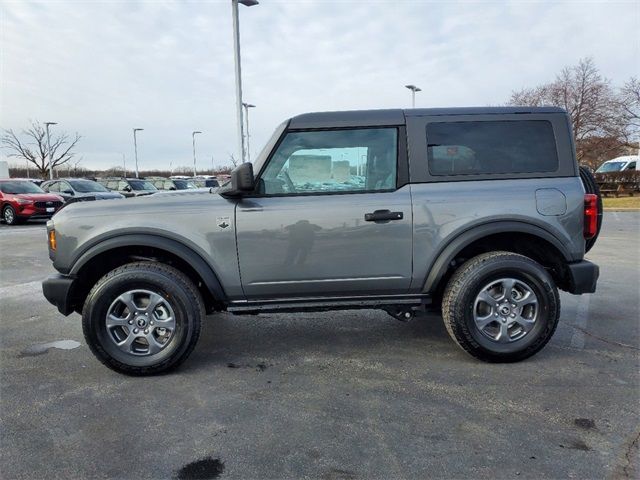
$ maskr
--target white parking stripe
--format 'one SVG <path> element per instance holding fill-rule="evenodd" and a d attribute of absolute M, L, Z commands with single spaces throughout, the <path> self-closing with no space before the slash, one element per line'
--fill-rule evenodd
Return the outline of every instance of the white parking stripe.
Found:
<path fill-rule="evenodd" d="M 576 326 L 583 330 L 586 329 L 589 315 L 589 308 L 591 295 L 581 295 L 579 298 L 576 311 Z M 585 336 L 584 332 L 578 329 L 575 329 L 571 339 L 571 346 L 575 348 L 582 349 L 584 348 L 585 340 Z"/>

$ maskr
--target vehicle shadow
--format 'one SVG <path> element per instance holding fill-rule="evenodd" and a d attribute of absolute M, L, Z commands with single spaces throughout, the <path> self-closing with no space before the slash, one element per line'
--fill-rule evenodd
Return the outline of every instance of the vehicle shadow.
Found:
<path fill-rule="evenodd" d="M 237 316 L 225 313 L 210 315 L 204 321 L 200 339 L 195 351 L 181 370 L 188 370 L 221 366 L 229 367 L 290 362 L 297 357 L 320 355 L 339 358 L 350 355 L 373 355 L 382 351 L 404 350 L 441 349 L 454 351 L 458 349 L 450 339 L 439 314 L 421 314 L 409 322 L 401 322 L 380 311 L 367 310 L 294 314 L 266 314 L 254 316 Z"/>

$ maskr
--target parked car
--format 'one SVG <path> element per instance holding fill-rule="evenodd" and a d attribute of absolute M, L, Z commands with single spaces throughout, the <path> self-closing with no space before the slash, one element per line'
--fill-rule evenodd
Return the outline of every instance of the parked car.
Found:
<path fill-rule="evenodd" d="M 207 177 L 209 178 L 201 177 L 193 177 L 189 179 L 193 184 L 200 188 L 218 188 L 220 185 L 217 179 L 213 177 Z"/>
<path fill-rule="evenodd" d="M 561 108 L 490 107 L 311 113 L 293 117 L 279 126 L 254 164 L 244 162 L 233 171 L 230 182 L 216 193 L 155 195 L 124 210 L 116 205 L 75 204 L 65 208 L 47 225 L 50 257 L 59 273 L 43 282 L 44 295 L 63 315 L 82 311 L 82 326 L 88 346 L 100 361 L 116 371 L 140 376 L 170 369 L 185 360 L 195 347 L 206 312 L 225 311 L 237 314 L 381 308 L 399 320 L 411 319 L 416 311 L 441 310 L 450 337 L 469 354 L 488 362 L 515 362 L 538 353 L 553 335 L 560 317 L 559 288 L 573 294 L 594 293 L 600 269 L 583 257 L 599 233 L 598 190 L 576 163 L 569 116 Z"/>
<path fill-rule="evenodd" d="M 158 190 L 153 184 L 153 183 L 143 178 L 106 177 L 104 178 L 98 179 L 98 182 L 109 190 L 120 193 L 126 197 L 135 197 L 148 195 L 156 193 Z"/>
<path fill-rule="evenodd" d="M 606 173 L 626 171 L 636 170 L 640 170 L 640 166 L 638 163 L 638 158 L 637 154 L 636 156 L 624 156 L 615 158 L 611 160 L 605 161 L 596 171 L 596 173 Z"/>
<path fill-rule="evenodd" d="M 60 195 L 66 201 L 72 199 L 76 200 L 87 199 L 103 200 L 108 199 L 121 199 L 125 197 L 121 194 L 116 192 L 112 192 L 98 182 L 92 180 L 80 178 L 67 178 L 47 181 L 40 186 L 44 191 Z"/>
<path fill-rule="evenodd" d="M 0 210 L 2 213 L 2 218 L 7 225 L 12 225 L 26 221 L 30 219 L 47 219 L 52 217 L 60 208 L 63 204 L 63 200 L 60 196 L 44 192 L 42 189 L 29 180 L 19 180 L 9 179 L 7 180 L 0 180 Z"/>
<path fill-rule="evenodd" d="M 198 188 L 191 180 L 176 178 L 154 177 L 146 177 L 158 190 L 168 190 L 172 191 L 177 190 L 194 190 Z"/>

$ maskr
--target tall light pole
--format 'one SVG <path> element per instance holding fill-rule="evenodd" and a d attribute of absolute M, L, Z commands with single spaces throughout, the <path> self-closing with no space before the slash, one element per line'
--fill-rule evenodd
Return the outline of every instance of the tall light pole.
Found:
<path fill-rule="evenodd" d="M 196 157 L 195 140 L 195 136 L 196 134 L 200 134 L 203 132 L 199 131 L 193 131 L 192 134 L 193 154 L 193 177 L 197 176 L 196 169 Z"/>
<path fill-rule="evenodd" d="M 125 155 L 126 154 L 122 153 L 123 167 L 123 177 L 126 178 L 126 160 Z"/>
<path fill-rule="evenodd" d="M 414 85 L 405 85 L 405 88 L 411 90 L 412 94 L 412 108 L 415 108 L 415 96 L 416 92 L 418 92 L 422 91 L 420 88 Z"/>
<path fill-rule="evenodd" d="M 242 99 L 241 68 L 240 46 L 239 25 L 239 19 L 238 4 L 240 3 L 248 7 L 256 5 L 260 2 L 256 0 L 231 0 L 232 4 L 232 11 L 234 46 L 235 77 L 237 126 L 238 132 L 238 144 L 240 159 L 241 163 L 245 161 L 243 122 Z"/>
<path fill-rule="evenodd" d="M 137 145 L 137 141 L 136 134 L 138 131 L 142 131 L 145 129 L 139 128 L 133 128 L 134 147 L 135 157 L 135 170 L 136 178 L 139 178 L 138 162 Z"/>
<path fill-rule="evenodd" d="M 50 125 L 57 125 L 57 123 L 55 122 L 45 122 L 47 138 L 47 147 L 49 159 L 49 172 L 50 180 L 53 180 L 53 162 L 51 149 L 50 142 L 50 134 L 49 129 Z"/>
<path fill-rule="evenodd" d="M 255 108 L 256 106 L 252 104 L 243 102 L 242 104 L 245 109 L 246 123 L 246 144 L 247 162 L 250 162 L 250 143 L 249 136 L 250 138 L 249 127 L 249 108 Z"/>

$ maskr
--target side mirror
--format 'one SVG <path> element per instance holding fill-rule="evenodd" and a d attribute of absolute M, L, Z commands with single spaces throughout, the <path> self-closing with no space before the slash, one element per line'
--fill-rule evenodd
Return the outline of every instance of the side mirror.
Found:
<path fill-rule="evenodd" d="M 62 193 L 69 195 L 74 196 L 74 191 L 72 190 L 67 189 L 66 191 L 65 189 Z"/>
<path fill-rule="evenodd" d="M 255 184 L 252 164 L 247 162 L 248 163 L 243 163 L 236 167 L 231 173 L 231 184 L 232 190 L 240 192 L 248 192 L 254 190 Z"/>
<path fill-rule="evenodd" d="M 131 192 L 132 190 L 131 186 L 129 185 L 125 185 L 123 189 L 123 191 L 127 192 Z"/>
<path fill-rule="evenodd" d="M 253 168 L 252 164 L 247 162 L 248 163 L 242 163 L 233 170 L 230 175 L 230 181 L 218 190 L 216 191 L 221 195 L 227 197 L 240 197 L 245 193 L 254 191 L 255 187 L 255 182 L 253 174 Z"/>

